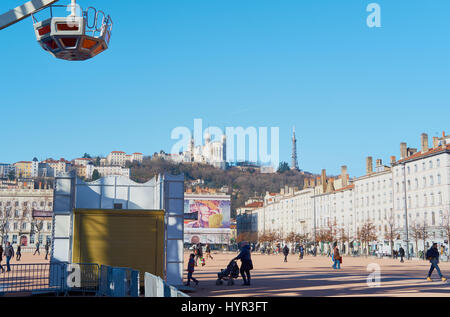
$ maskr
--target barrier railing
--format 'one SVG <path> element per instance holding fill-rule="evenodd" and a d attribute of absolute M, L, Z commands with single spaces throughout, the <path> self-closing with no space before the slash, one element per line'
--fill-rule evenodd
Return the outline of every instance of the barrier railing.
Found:
<path fill-rule="evenodd" d="M 145 297 L 190 297 L 184 293 L 180 291 L 176 288 L 167 284 L 164 280 L 159 277 L 152 274 L 146 272 L 144 276 L 145 293 Z"/>
<path fill-rule="evenodd" d="M 139 296 L 139 271 L 128 268 L 120 268 L 103 265 L 100 268 L 99 296 L 118 297 L 135 297 Z"/>
<path fill-rule="evenodd" d="M 7 271 L 7 266 L 4 267 L 5 271 L 4 273 L 0 275 L 0 295 L 11 293 L 27 293 L 31 294 L 46 293 L 59 293 L 64 292 L 64 274 L 63 276 L 60 263 L 47 263 L 43 264 L 10 264 L 10 271 Z M 55 275 L 51 283 L 50 279 L 50 272 L 53 271 Z"/>
<path fill-rule="evenodd" d="M 100 296 L 121 297 L 135 297 L 139 296 L 139 271 L 128 268 L 120 268 L 89 263 L 81 263 L 53 262 L 52 263 L 30 264 L 10 264 L 10 271 L 4 266 L 5 272 L 0 275 L 0 296 L 8 294 L 25 294 L 30 295 L 46 293 L 51 293 L 67 295 L 78 293 Z"/>

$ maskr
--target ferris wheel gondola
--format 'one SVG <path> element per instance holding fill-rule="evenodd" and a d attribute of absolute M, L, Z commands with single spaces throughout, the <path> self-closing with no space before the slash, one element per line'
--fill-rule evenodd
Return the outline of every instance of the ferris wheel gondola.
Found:
<path fill-rule="evenodd" d="M 31 16 L 33 20 L 33 25 L 38 43 L 40 44 L 42 48 L 57 58 L 70 61 L 79 61 L 89 59 L 103 52 L 109 48 L 113 24 L 112 18 L 104 12 L 93 7 L 89 7 L 85 10 L 78 6 L 75 0 L 71 0 L 70 5 L 54 5 L 59 0 L 32 0 L 19 7 L 0 16 L 0 30 Z M 70 12 L 69 16 L 63 16 L 62 11 Z"/>

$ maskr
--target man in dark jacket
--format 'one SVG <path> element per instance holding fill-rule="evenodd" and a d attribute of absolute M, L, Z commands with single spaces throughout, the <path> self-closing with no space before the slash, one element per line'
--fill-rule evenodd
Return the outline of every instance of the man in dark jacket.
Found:
<path fill-rule="evenodd" d="M 287 262 L 287 257 L 289 253 L 289 249 L 287 245 L 285 245 L 283 249 L 284 258 L 284 262 Z"/>
<path fill-rule="evenodd" d="M 405 250 L 401 247 L 400 246 L 399 253 L 401 260 L 400 262 L 404 262 L 403 258 L 405 255 Z"/>
<path fill-rule="evenodd" d="M 432 281 L 431 277 L 432 271 L 436 268 L 437 271 L 439 276 L 444 282 L 447 280 L 441 273 L 440 269 L 438 265 L 439 261 L 439 257 L 440 255 L 437 247 L 437 243 L 433 243 L 432 247 L 428 250 L 426 254 L 426 258 L 430 261 L 431 265 L 427 278 L 428 281 Z"/>
<path fill-rule="evenodd" d="M 4 251 L 2 246 L 0 244 L 0 268 L 3 274 L 4 270 L 4 269 L 2 265 L 1 265 L 3 254 Z"/>
<path fill-rule="evenodd" d="M 242 247 L 241 251 L 237 257 L 232 260 L 236 260 L 240 259 L 241 260 L 241 264 L 240 273 L 244 281 L 243 285 L 250 285 L 251 275 L 250 277 L 250 272 L 253 268 L 253 266 L 251 258 L 250 246 L 247 244 Z"/>
<path fill-rule="evenodd" d="M 11 247 L 10 242 L 6 242 L 6 246 L 4 252 L 5 257 L 6 255 L 6 259 L 7 271 L 10 272 L 11 270 L 10 265 L 10 261 L 13 256 L 14 258 L 14 250 L 12 246 Z"/>

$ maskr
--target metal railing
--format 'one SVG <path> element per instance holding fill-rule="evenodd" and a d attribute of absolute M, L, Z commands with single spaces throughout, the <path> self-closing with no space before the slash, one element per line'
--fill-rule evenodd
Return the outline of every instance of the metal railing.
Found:
<path fill-rule="evenodd" d="M 139 271 L 128 268 L 110 267 L 112 266 L 102 265 L 100 268 L 100 272 L 99 289 L 98 296 L 118 297 L 135 297 L 139 296 Z"/>
<path fill-rule="evenodd" d="M 44 264 L 10 264 L 10 271 L 7 271 L 6 265 L 4 266 L 5 272 L 0 275 L 0 296 L 9 293 L 27 293 L 31 294 L 46 293 L 59 293 L 64 291 L 64 277 L 62 273 L 63 271 L 59 263 L 48 263 Z M 50 272 L 54 272 L 52 282 L 50 279 Z"/>
<path fill-rule="evenodd" d="M 169 285 L 160 277 L 146 272 L 144 276 L 145 290 L 145 297 L 190 297 L 171 285 Z"/>

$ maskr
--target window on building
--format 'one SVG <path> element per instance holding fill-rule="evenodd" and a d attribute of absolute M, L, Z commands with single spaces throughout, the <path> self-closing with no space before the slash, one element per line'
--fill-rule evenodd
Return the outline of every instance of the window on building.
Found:
<path fill-rule="evenodd" d="M 17 241 L 18 236 L 17 235 L 13 235 L 12 238 L 12 244 L 17 244 L 17 243 L 18 239 Z"/>
<path fill-rule="evenodd" d="M 20 229 L 25 230 L 26 230 L 27 226 L 27 223 L 22 223 L 22 228 Z"/>
<path fill-rule="evenodd" d="M 437 159 L 437 167 L 440 167 L 440 159 Z"/>
<path fill-rule="evenodd" d="M 440 186 L 441 182 L 441 176 L 439 173 L 437 176 L 437 182 Z"/>
<path fill-rule="evenodd" d="M 429 164 L 429 168 L 432 169 L 433 167 L 433 163 L 430 159 Z"/>

